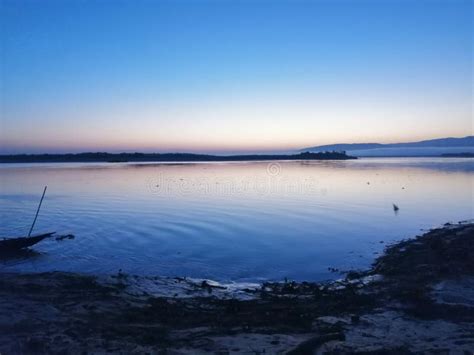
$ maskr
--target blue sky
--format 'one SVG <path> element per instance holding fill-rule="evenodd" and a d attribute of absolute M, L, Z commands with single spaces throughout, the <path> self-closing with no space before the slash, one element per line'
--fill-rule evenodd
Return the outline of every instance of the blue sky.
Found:
<path fill-rule="evenodd" d="M 471 1 L 394 1 L 267 1 L 206 1 L 202 0 L 150 1 L 49 1 L 3 0 L 1 4 L 1 152 L 55 152 L 100 150 L 115 151 L 191 151 L 202 152 L 281 151 L 313 145 L 340 142 L 391 142 L 473 134 L 472 111 L 472 82 L 473 6 Z"/>

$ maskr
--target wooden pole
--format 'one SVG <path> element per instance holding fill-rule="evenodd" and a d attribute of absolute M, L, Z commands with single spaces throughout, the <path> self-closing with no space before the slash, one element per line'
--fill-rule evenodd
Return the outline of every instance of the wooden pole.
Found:
<path fill-rule="evenodd" d="M 31 234 L 38 216 L 39 212 L 40 209 L 47 189 L 47 186 L 45 186 L 44 189 L 39 205 L 37 209 L 35 217 L 31 227 L 28 234 L 28 238 Z"/>

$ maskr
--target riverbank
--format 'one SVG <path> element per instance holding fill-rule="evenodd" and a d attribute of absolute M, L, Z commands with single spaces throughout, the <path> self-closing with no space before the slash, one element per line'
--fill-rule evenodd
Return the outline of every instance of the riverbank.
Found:
<path fill-rule="evenodd" d="M 11 273 L 0 274 L 0 354 L 81 353 L 193 353 L 283 353 L 304 354 L 331 352 L 356 352 L 373 353 L 384 351 L 396 354 L 416 352 L 470 352 L 474 346 L 474 224 L 466 222 L 432 230 L 421 236 L 389 246 L 369 270 L 348 272 L 341 280 L 328 283 L 290 282 L 258 284 L 234 284 L 224 285 L 205 280 L 178 278 L 144 277 L 123 274 L 95 277 L 66 273 L 19 274 Z"/>

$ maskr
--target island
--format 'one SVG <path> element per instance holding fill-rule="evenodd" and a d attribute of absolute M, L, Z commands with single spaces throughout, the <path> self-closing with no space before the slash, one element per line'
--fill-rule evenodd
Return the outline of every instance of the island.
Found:
<path fill-rule="evenodd" d="M 343 152 L 337 152 L 330 151 L 326 152 L 303 152 L 298 154 L 288 155 L 273 155 L 269 154 L 263 155 L 214 155 L 183 153 L 118 153 L 92 152 L 72 154 L 28 154 L 6 155 L 0 155 L 0 163 L 65 163 L 76 162 L 80 163 L 89 162 L 108 162 L 112 163 L 135 162 L 214 162 L 247 161 L 290 160 L 340 160 L 357 159 L 356 157 L 350 156 Z"/>

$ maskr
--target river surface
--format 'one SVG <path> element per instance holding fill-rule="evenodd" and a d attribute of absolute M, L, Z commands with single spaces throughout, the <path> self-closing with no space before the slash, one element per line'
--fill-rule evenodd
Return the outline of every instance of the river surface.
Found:
<path fill-rule="evenodd" d="M 35 272 L 57 270 L 90 273 L 117 273 L 119 269 L 127 273 L 143 275 L 187 276 L 226 281 L 298 280 L 321 280 L 340 277 L 327 268 L 347 269 L 368 267 L 387 244 L 422 233 L 422 229 L 474 218 L 474 159 L 438 158 L 363 158 L 355 161 L 318 161 L 159 164 L 155 163 L 39 164 L 0 164 L 0 237 L 27 235 L 44 186 L 49 186 L 33 233 L 55 231 L 59 234 L 75 234 L 74 240 L 45 240 L 34 247 L 35 252 L 17 258 L 0 260 L 0 270 Z M 393 203 L 400 208 L 394 212 Z"/>

